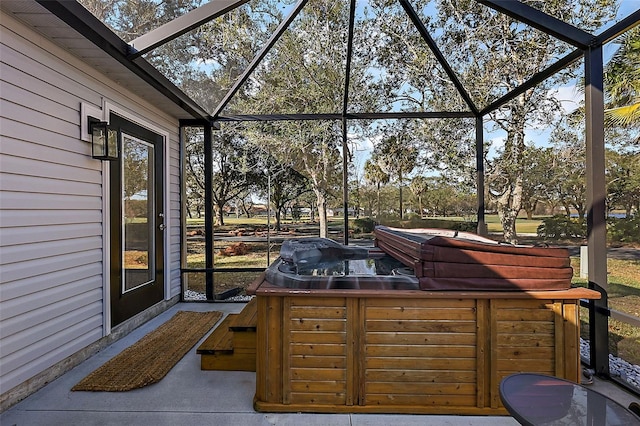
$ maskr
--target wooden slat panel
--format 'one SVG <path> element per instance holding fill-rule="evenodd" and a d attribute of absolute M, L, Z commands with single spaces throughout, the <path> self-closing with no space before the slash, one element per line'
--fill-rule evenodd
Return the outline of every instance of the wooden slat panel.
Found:
<path fill-rule="evenodd" d="M 306 318 L 308 319 L 313 318 L 336 319 L 343 319 L 346 315 L 346 308 L 342 306 L 321 306 L 317 307 L 309 306 L 292 306 L 289 316 L 292 318 Z"/>
<path fill-rule="evenodd" d="M 498 321 L 496 330 L 499 334 L 508 333 L 534 334 L 537 335 L 554 335 L 555 331 L 555 324 L 552 322 L 530 321 L 520 321 L 516 322 L 504 321 Z"/>
<path fill-rule="evenodd" d="M 413 394 L 436 395 L 473 395 L 475 399 L 476 389 L 475 384 L 451 383 L 436 383 L 402 382 L 367 382 L 366 389 L 367 394 L 387 394 L 398 395 Z"/>
<path fill-rule="evenodd" d="M 321 331 L 323 332 L 291 332 L 289 338 L 290 343 L 325 343 L 345 344 L 345 337 L 344 333 L 327 332 Z"/>
<path fill-rule="evenodd" d="M 334 405 L 345 405 L 345 393 L 334 394 L 336 393 L 292 393 L 290 399 L 292 404 L 311 404 Z"/>
<path fill-rule="evenodd" d="M 515 346 L 520 347 L 552 347 L 556 344 L 552 335 L 548 335 L 536 334 L 532 335 L 528 334 L 512 334 L 508 335 L 499 335 L 496 340 L 498 347 L 511 347 Z"/>
<path fill-rule="evenodd" d="M 382 357 L 386 356 L 393 357 L 409 357 L 413 356 L 417 357 L 452 358 L 475 358 L 476 354 L 476 350 L 475 346 L 464 346 L 458 345 L 454 346 L 432 345 L 374 345 L 368 344 L 365 349 L 366 356 L 373 356 Z"/>
<path fill-rule="evenodd" d="M 553 305 L 546 305 L 544 309 L 531 309 L 527 308 L 513 309 L 500 309 L 497 313 L 497 317 L 499 321 L 553 321 L 554 317 Z"/>
<path fill-rule="evenodd" d="M 477 344 L 476 357 L 477 395 L 477 407 L 482 408 L 490 406 L 490 394 L 491 390 L 490 385 L 490 349 L 491 341 L 489 307 L 489 300 L 476 300 L 477 308 Z"/>
<path fill-rule="evenodd" d="M 553 304 L 554 319 L 551 320 L 555 327 L 554 333 L 555 337 L 554 353 L 549 357 L 555 361 L 555 374 L 559 377 L 564 377 L 565 373 L 565 355 L 564 345 L 565 335 L 564 337 L 563 311 L 562 302 L 557 302 Z"/>
<path fill-rule="evenodd" d="M 490 355 L 489 383 L 490 393 L 488 396 L 488 400 L 485 400 L 485 405 L 495 408 L 502 406 L 499 394 L 499 386 L 502 376 L 498 369 L 498 363 L 497 359 L 498 349 L 498 344 L 497 340 L 499 335 L 498 330 L 497 312 L 499 309 L 498 300 L 489 300 L 489 311 L 490 337 L 489 339 Z"/>
<path fill-rule="evenodd" d="M 476 365 L 476 358 L 470 358 L 449 359 L 433 358 L 427 358 L 405 357 L 401 358 L 377 357 L 368 357 L 365 362 L 366 369 L 387 369 L 391 370 L 400 369 L 420 369 L 427 370 L 431 369 L 452 370 L 462 370 L 475 371 Z"/>
<path fill-rule="evenodd" d="M 300 381 L 294 380 L 291 384 L 292 393 L 302 393 L 306 392 L 311 393 L 329 393 L 327 392 L 339 393 L 344 390 L 346 385 L 344 381 Z"/>
<path fill-rule="evenodd" d="M 439 396 L 419 394 L 417 395 L 404 395 L 372 394 L 367 394 L 366 399 L 366 405 L 405 405 L 428 406 L 446 407 L 467 406 L 476 406 L 476 399 L 474 395 L 453 395 Z"/>
<path fill-rule="evenodd" d="M 555 371 L 554 360 L 530 359 L 521 359 L 516 362 L 510 359 L 497 359 L 497 368 L 501 373 L 508 372 L 530 372 L 549 373 L 553 375 Z"/>
<path fill-rule="evenodd" d="M 530 359 L 528 360 L 540 359 L 549 360 L 554 358 L 555 352 L 554 347 L 530 347 L 526 348 L 516 347 L 511 347 L 507 348 L 501 348 L 498 353 L 499 359 L 504 360 L 513 360 Z"/>
<path fill-rule="evenodd" d="M 376 382 L 420 382 L 443 383 L 475 383 L 477 379 L 477 375 L 475 371 L 471 371 L 423 370 L 386 370 L 368 369 L 366 372 L 367 381 Z"/>
<path fill-rule="evenodd" d="M 287 345 L 287 337 L 283 335 L 282 331 L 283 327 L 282 315 L 283 309 L 283 298 L 268 298 L 266 318 L 266 327 L 258 327 L 258 329 L 265 328 L 268 338 L 265 347 L 268 354 L 265 367 L 267 372 L 268 370 L 265 401 L 281 403 L 283 399 L 283 388 L 282 377 L 283 379 L 282 347 Z"/>
<path fill-rule="evenodd" d="M 291 380 L 321 381 L 346 381 L 346 373 L 344 369 L 338 369 L 326 368 L 322 369 L 318 368 L 292 368 L 290 374 Z"/>
<path fill-rule="evenodd" d="M 290 365 L 293 368 L 331 368 L 346 369 L 346 356 L 315 356 L 303 355 L 301 356 L 291 356 Z"/>
<path fill-rule="evenodd" d="M 347 385 L 347 311 L 345 298 L 303 298 L 287 297 L 283 306 L 284 322 L 283 332 L 288 339 L 284 346 L 283 355 L 285 366 L 283 377 L 283 404 L 313 404 L 324 403 L 345 405 L 347 401 L 346 391 Z M 297 382 L 304 382 L 312 391 L 308 394 L 306 389 L 300 389 L 300 383 L 293 385 Z M 328 393 L 323 393 L 321 389 L 327 388 L 329 382 L 333 384 Z"/>
<path fill-rule="evenodd" d="M 383 331 L 410 332 L 445 332 L 449 333 L 454 332 L 471 333 L 475 333 L 476 329 L 476 325 L 475 321 L 455 321 L 441 320 L 435 321 L 413 320 L 367 320 L 367 328 L 368 332 Z"/>
<path fill-rule="evenodd" d="M 268 390 L 269 374 L 271 369 L 267 367 L 269 359 L 269 351 L 267 350 L 269 343 L 269 336 L 267 332 L 267 325 L 269 308 L 268 305 L 271 298 L 259 297 L 258 300 L 257 312 L 258 324 L 260 324 L 256 331 L 256 344 L 257 348 L 256 359 L 256 399 L 262 401 L 276 402 L 268 400 Z"/>
<path fill-rule="evenodd" d="M 315 309 L 323 307 L 337 307 L 345 309 L 345 302 L 344 298 L 338 297 L 319 297 L 303 298 L 291 297 L 291 302 L 292 311 L 302 308 L 308 308 Z"/>
<path fill-rule="evenodd" d="M 369 307 L 367 310 L 367 320 L 374 320 L 378 319 L 393 320 L 438 320 L 442 319 L 451 320 L 475 320 L 475 308 L 431 308 L 427 309 L 423 308 L 417 308 L 395 307 L 397 308 L 383 307 L 379 308 Z"/>
<path fill-rule="evenodd" d="M 564 338 L 562 344 L 565 350 L 565 378 L 579 383 L 581 367 L 580 369 L 579 324 L 579 311 L 577 303 L 565 303 L 563 307 L 563 314 Z"/>
<path fill-rule="evenodd" d="M 316 356 L 325 355 L 346 355 L 346 344 L 330 344 L 308 343 L 297 343 L 290 345 L 290 355 L 318 355 Z"/>
<path fill-rule="evenodd" d="M 347 327 L 346 323 L 346 319 L 338 319 L 334 320 L 326 319 L 318 319 L 314 318 L 310 319 L 304 318 L 292 318 L 289 325 L 289 329 L 295 331 L 324 331 L 345 332 Z"/>
<path fill-rule="evenodd" d="M 282 375 L 282 383 L 283 387 L 282 392 L 282 400 L 283 404 L 288 404 L 292 401 L 290 400 L 291 390 L 291 382 L 293 378 L 291 374 L 291 371 L 293 367 L 290 352 L 291 343 L 282 345 L 282 358 L 283 362 Z M 291 321 L 287 319 L 286 315 L 291 312 L 291 308 L 292 298 L 288 297 L 282 301 L 282 340 L 289 338 L 289 342 L 293 341 L 291 330 Z"/>
<path fill-rule="evenodd" d="M 366 340 L 366 344 L 382 344 L 405 345 L 418 345 L 422 344 L 437 345 L 475 345 L 476 341 L 476 334 L 468 333 L 460 333 L 458 334 L 448 333 L 377 333 L 367 333 Z"/>
<path fill-rule="evenodd" d="M 475 308 L 475 300 L 471 298 L 459 299 L 408 299 L 402 299 L 401 304 L 403 308 L 417 307 L 420 308 Z M 398 300 L 379 298 L 372 298 L 367 300 L 367 307 L 385 307 L 398 308 L 400 304 Z"/>
<path fill-rule="evenodd" d="M 540 299 L 511 299 L 508 298 L 504 299 L 494 299 L 495 304 L 499 311 L 498 314 L 499 316 L 501 310 L 510 309 L 530 309 L 534 310 L 543 309 L 549 309 L 552 302 L 548 300 Z"/>
<path fill-rule="evenodd" d="M 345 386 L 346 395 L 345 396 L 345 405 L 352 406 L 358 402 L 358 390 L 359 388 L 358 381 L 360 377 L 360 364 L 359 360 L 362 356 L 362 348 L 363 342 L 362 337 L 362 319 L 360 316 L 360 301 L 356 298 L 350 298 L 346 300 L 347 308 L 347 323 L 348 325 L 346 337 L 346 344 L 347 348 L 346 359 L 346 366 L 347 378 Z"/>

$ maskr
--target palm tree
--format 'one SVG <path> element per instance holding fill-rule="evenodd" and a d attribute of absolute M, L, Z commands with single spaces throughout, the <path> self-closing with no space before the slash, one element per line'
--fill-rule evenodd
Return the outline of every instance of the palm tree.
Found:
<path fill-rule="evenodd" d="M 607 101 L 605 115 L 610 124 L 626 127 L 635 127 L 640 125 L 640 25 L 622 34 L 616 42 L 620 46 L 605 68 L 604 79 Z"/>
<path fill-rule="evenodd" d="M 380 203 L 380 191 L 381 185 L 389 182 L 389 175 L 382 170 L 379 165 L 374 162 L 370 160 L 365 161 L 364 169 L 365 179 L 372 183 L 376 185 L 377 189 L 377 201 L 376 218 L 379 218 L 381 208 Z"/>

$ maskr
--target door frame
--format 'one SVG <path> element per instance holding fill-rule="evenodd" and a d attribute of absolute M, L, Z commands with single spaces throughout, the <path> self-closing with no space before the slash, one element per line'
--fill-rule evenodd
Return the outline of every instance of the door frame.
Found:
<path fill-rule="evenodd" d="M 109 122 L 111 113 L 115 114 L 161 136 L 163 140 L 161 151 L 163 156 L 163 166 L 158 172 L 157 179 L 162 179 L 163 194 L 164 222 L 166 226 L 162 243 L 164 254 L 163 268 L 164 272 L 162 285 L 164 295 L 163 300 L 168 300 L 172 297 L 170 292 L 171 286 L 171 271 L 169 267 L 171 263 L 170 240 L 170 225 L 172 218 L 169 182 L 170 170 L 170 139 L 168 131 L 126 109 L 103 99 L 102 106 L 102 120 Z M 103 301 L 103 336 L 111 334 L 112 329 L 111 322 L 112 318 L 111 307 L 111 262 L 110 255 L 111 239 L 110 235 L 112 225 L 110 219 L 111 210 L 110 195 L 111 190 L 110 179 L 110 167 L 107 161 L 102 161 L 101 167 L 102 173 L 102 231 L 103 243 L 102 247 L 103 257 L 102 279 Z"/>

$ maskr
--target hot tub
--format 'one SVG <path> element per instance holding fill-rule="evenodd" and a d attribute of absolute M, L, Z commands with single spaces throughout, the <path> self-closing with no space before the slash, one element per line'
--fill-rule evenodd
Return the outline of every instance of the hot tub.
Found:
<path fill-rule="evenodd" d="M 359 289 L 382 290 L 419 290 L 419 282 L 412 269 L 407 267 L 399 261 L 377 248 L 355 247 L 343 246 L 331 240 L 320 238 L 307 238 L 284 241 L 281 251 L 281 255 L 266 271 L 265 280 L 275 285 L 292 289 Z"/>
<path fill-rule="evenodd" d="M 538 372 L 576 381 L 580 380 L 578 299 L 599 297 L 599 293 L 579 288 L 551 291 L 427 291 L 419 289 L 416 277 L 375 248 L 337 247 L 331 243 L 329 248 L 311 247 L 308 253 L 285 250 L 250 290 L 256 295 L 258 308 L 255 409 L 259 411 L 282 412 L 343 412 L 494 415 L 507 413 L 501 404 L 498 388 L 501 378 L 516 372 Z M 368 268 L 360 269 L 357 262 L 363 262 Z"/>

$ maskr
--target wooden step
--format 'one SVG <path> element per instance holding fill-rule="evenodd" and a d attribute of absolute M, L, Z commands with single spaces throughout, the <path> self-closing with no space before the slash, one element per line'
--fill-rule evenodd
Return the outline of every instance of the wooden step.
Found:
<path fill-rule="evenodd" d="M 238 331 L 255 331 L 257 324 L 257 300 L 255 297 L 250 300 L 239 314 L 235 315 L 233 320 L 230 326 L 230 329 L 235 332 Z"/>
<path fill-rule="evenodd" d="M 201 355 L 201 370 L 256 371 L 256 337 L 257 315 L 257 304 L 254 298 L 246 305 L 240 313 L 227 315 L 216 329 L 203 342 L 195 351 Z"/>
<path fill-rule="evenodd" d="M 202 343 L 197 349 L 195 353 L 202 354 L 227 353 L 233 353 L 233 338 L 234 333 L 230 329 L 230 325 L 237 314 L 228 314 L 223 320 L 214 330 Z"/>

